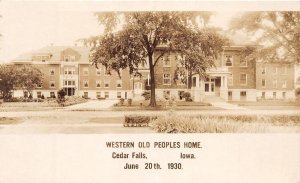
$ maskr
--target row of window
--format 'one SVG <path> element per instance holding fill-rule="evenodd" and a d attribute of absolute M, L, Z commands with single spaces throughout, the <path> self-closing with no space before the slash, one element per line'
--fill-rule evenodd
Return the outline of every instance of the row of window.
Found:
<path fill-rule="evenodd" d="M 163 67 L 171 67 L 171 63 L 172 59 L 171 60 L 171 55 L 166 55 L 168 56 L 163 56 L 161 59 L 163 63 Z M 177 63 L 178 68 L 179 67 L 183 67 L 183 62 L 185 58 L 184 56 L 179 55 L 175 55 L 175 56 L 174 58 Z"/>
<path fill-rule="evenodd" d="M 262 92 L 261 95 L 261 99 L 266 99 L 266 92 Z M 272 93 L 273 99 L 277 99 L 278 95 L 277 96 L 277 92 L 274 92 Z M 284 99 L 286 98 L 286 92 L 282 92 L 282 97 L 281 95 L 282 99 Z"/>
<path fill-rule="evenodd" d="M 56 81 L 49 81 L 49 87 L 51 88 L 55 88 L 56 87 L 55 82 Z M 42 88 L 43 83 L 41 83 L 37 85 L 36 88 Z"/>
<path fill-rule="evenodd" d="M 272 67 L 274 68 L 270 68 L 270 74 L 278 74 L 279 72 L 277 71 L 279 70 L 278 67 Z M 287 75 L 287 66 L 283 66 L 281 70 L 282 70 L 280 73 L 285 75 L 286 73 Z M 264 65 L 264 67 L 262 67 L 261 72 L 264 76 L 267 72 L 267 69 Z"/>
<path fill-rule="evenodd" d="M 64 75 L 75 75 L 75 67 L 65 67 L 64 70 Z M 83 67 L 82 75 L 86 76 L 89 75 L 89 69 L 90 68 L 86 67 L 84 69 Z M 97 69 L 96 70 L 96 76 L 101 76 L 101 68 Z M 55 69 L 53 68 L 49 70 L 50 74 L 51 75 L 55 75 Z M 110 76 L 105 69 L 104 75 L 106 76 Z M 120 72 L 120 76 L 122 73 L 123 72 Z"/>
<path fill-rule="evenodd" d="M 226 55 L 225 58 L 225 66 L 230 67 L 234 66 L 233 65 L 233 56 L 231 55 Z M 247 59 L 240 59 L 240 61 L 239 66 L 242 67 L 247 67 Z"/>
<path fill-rule="evenodd" d="M 277 88 L 278 87 L 277 82 L 278 84 L 277 80 L 272 80 L 272 84 L 273 88 Z M 266 88 L 266 79 L 262 79 L 261 82 L 261 86 L 264 88 Z M 287 80 L 284 80 L 282 84 L 282 88 L 287 88 Z"/>
<path fill-rule="evenodd" d="M 247 85 L 247 78 L 248 80 L 247 74 L 243 73 L 241 73 L 239 79 L 240 86 L 241 85 Z M 228 80 L 228 86 L 232 86 L 233 84 L 233 76 L 231 73 L 228 77 L 227 82 Z"/>
<path fill-rule="evenodd" d="M 83 80 L 83 86 L 84 88 L 88 88 L 89 86 L 89 80 Z M 118 88 L 122 88 L 122 80 L 117 80 L 116 83 L 116 87 Z M 104 88 L 109 88 L 110 86 L 110 81 L 104 81 Z M 101 82 L 102 81 L 97 80 L 96 83 L 96 88 L 100 88 L 102 87 Z"/>
<path fill-rule="evenodd" d="M 109 98 L 110 96 L 110 92 L 109 91 L 105 91 L 104 94 L 104 98 Z M 96 98 L 102 98 L 102 92 L 96 92 Z M 89 92 L 84 92 L 83 97 L 85 98 L 89 98 Z M 117 97 L 118 99 L 122 98 L 122 92 L 117 92 Z"/>

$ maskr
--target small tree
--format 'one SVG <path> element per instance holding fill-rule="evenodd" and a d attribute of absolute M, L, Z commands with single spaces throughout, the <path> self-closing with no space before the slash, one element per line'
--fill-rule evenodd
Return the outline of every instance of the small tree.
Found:
<path fill-rule="evenodd" d="M 64 106 L 65 101 L 65 97 L 66 93 L 64 90 L 65 89 L 61 89 L 57 92 L 58 96 L 57 100 L 58 104 L 61 104 L 59 105 Z"/>

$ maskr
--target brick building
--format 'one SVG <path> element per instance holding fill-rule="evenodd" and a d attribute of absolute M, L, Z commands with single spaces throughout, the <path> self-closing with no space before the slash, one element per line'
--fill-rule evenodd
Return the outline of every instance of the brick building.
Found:
<path fill-rule="evenodd" d="M 181 78 L 174 80 L 175 72 L 186 72 L 184 67 L 181 64 L 182 57 L 175 52 L 171 52 L 162 56 L 155 67 L 156 89 L 156 93 L 159 98 L 174 96 L 180 101 L 184 92 L 190 92 L 194 101 L 202 101 L 206 99 L 216 97 L 228 101 L 255 101 L 258 99 L 294 99 L 295 75 L 295 66 L 291 63 L 278 63 L 274 62 L 270 63 L 259 62 L 255 60 L 248 60 L 241 56 L 241 51 L 244 46 L 232 46 L 230 47 L 224 47 L 223 51 L 215 62 L 215 66 L 207 70 L 208 78 L 202 78 L 198 75 L 193 75 L 191 79 L 192 88 L 188 89 L 187 85 L 181 81 Z M 86 47 L 78 47 L 48 46 L 38 50 L 21 55 L 12 61 L 13 64 L 34 64 L 44 73 L 43 84 L 37 87 L 33 94 L 34 98 L 43 95 L 46 97 L 56 96 L 59 89 L 63 88 L 66 92 L 68 96 L 82 96 L 93 99 L 102 98 L 114 99 L 121 98 L 139 98 L 144 91 L 150 89 L 150 80 L 148 64 L 140 65 L 139 70 L 142 76 L 132 76 L 127 69 L 121 71 L 119 76 L 116 72 L 112 71 L 109 75 L 104 66 L 100 65 L 98 69 L 89 62 L 90 58 L 90 50 Z M 26 95 L 20 90 L 15 90 L 13 96 L 18 97 Z M 154 54 L 154 61 L 160 53 L 160 48 Z"/>

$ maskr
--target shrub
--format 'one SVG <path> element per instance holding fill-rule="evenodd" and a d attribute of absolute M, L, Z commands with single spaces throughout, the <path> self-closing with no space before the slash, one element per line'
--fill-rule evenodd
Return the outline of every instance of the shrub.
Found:
<path fill-rule="evenodd" d="M 189 116 L 177 115 L 173 113 L 169 113 L 168 115 L 160 116 L 156 119 L 151 122 L 152 128 L 158 132 L 171 133 L 223 133 L 242 132 L 246 132 L 250 133 L 255 132 L 266 132 L 266 124 L 271 125 L 299 125 L 300 121 L 300 115 L 292 115 L 288 116 L 286 115 L 268 116 L 246 115 L 222 115 L 212 116 L 214 115 Z"/>
<path fill-rule="evenodd" d="M 121 106 L 122 104 L 123 106 L 125 99 L 124 98 L 120 98 L 119 102 Z"/>
<path fill-rule="evenodd" d="M 129 116 L 125 116 L 125 120 L 123 124 L 123 126 L 127 127 L 132 126 L 138 127 L 143 126 L 148 126 L 151 120 L 155 119 L 155 117 L 147 116 L 130 115 Z"/>
<path fill-rule="evenodd" d="M 132 99 L 127 99 L 127 102 L 130 107 L 132 104 Z"/>
<path fill-rule="evenodd" d="M 295 89 L 295 95 L 297 99 L 300 99 L 300 88 L 296 88 L 298 89 Z"/>
<path fill-rule="evenodd" d="M 59 105 L 64 106 L 65 101 L 65 97 L 66 93 L 63 89 L 61 89 L 57 92 L 58 96 L 58 97 L 57 101 Z"/>
<path fill-rule="evenodd" d="M 184 92 L 182 96 L 182 98 L 186 99 L 184 100 L 187 101 L 192 101 L 191 95 L 190 92 Z"/>
<path fill-rule="evenodd" d="M 142 93 L 142 95 L 145 99 L 146 100 L 150 100 L 150 98 L 151 96 L 149 91 L 146 91 Z"/>

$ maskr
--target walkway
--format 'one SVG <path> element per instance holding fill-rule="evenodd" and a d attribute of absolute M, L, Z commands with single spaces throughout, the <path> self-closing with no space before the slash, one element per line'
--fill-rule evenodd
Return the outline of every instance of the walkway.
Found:
<path fill-rule="evenodd" d="M 67 107 L 63 110 L 99 110 L 108 109 L 114 105 L 114 104 L 118 103 L 118 100 L 93 100 L 83 103 L 70 106 Z"/>
<path fill-rule="evenodd" d="M 250 110 L 243 107 L 237 106 L 239 105 L 232 104 L 225 102 L 210 102 L 211 105 L 215 107 L 217 107 L 228 110 Z"/>

